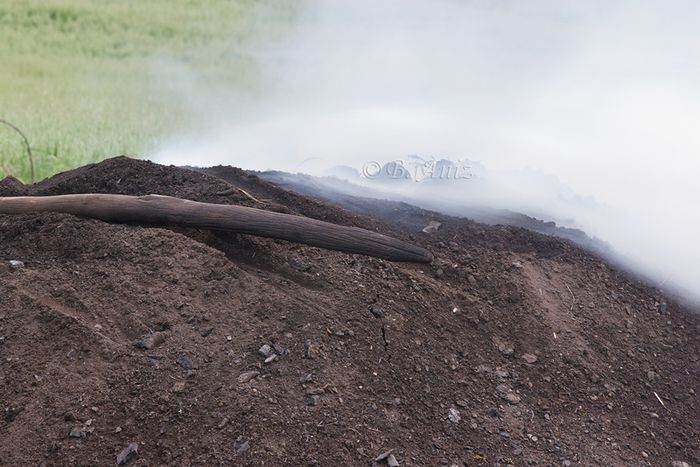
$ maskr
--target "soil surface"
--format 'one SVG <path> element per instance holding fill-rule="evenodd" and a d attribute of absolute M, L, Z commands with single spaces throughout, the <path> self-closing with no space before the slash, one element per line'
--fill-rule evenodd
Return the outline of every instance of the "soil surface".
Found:
<path fill-rule="evenodd" d="M 208 202 L 246 205 L 371 229 L 430 248 L 436 258 L 432 265 L 400 264 L 251 236 L 163 226 L 118 225 L 59 214 L 0 215 L 0 442 L 0 465 L 115 465 L 119 460 L 129 465 L 393 465 L 552 465 L 669 466 L 676 461 L 700 466 L 700 314 L 567 241 L 508 226 L 487 226 L 399 204 L 371 215 L 360 214 L 284 190 L 240 169 L 219 167 L 213 175 L 121 157 L 66 173 L 29 187 L 8 178 L 0 183 L 0 196 L 81 193 L 162 194 Z M 432 220 L 442 224 L 437 233 L 420 232 Z M 124 450 L 138 443 L 137 453 Z"/>

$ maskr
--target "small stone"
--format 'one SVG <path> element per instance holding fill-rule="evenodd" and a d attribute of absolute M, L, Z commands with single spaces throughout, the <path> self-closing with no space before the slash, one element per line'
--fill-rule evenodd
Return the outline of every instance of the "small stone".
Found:
<path fill-rule="evenodd" d="M 683 461 L 673 461 L 672 463 L 672 467 L 690 467 L 692 466 L 688 463 Z"/>
<path fill-rule="evenodd" d="M 142 336 L 134 342 L 134 346 L 140 349 L 150 350 L 164 342 L 166 337 L 166 333 L 153 333 Z"/>
<path fill-rule="evenodd" d="M 571 461 L 567 460 L 565 460 L 562 462 L 562 466 L 565 467 L 570 467 L 572 465 Z"/>
<path fill-rule="evenodd" d="M 117 465 L 124 465 L 134 459 L 138 454 L 138 443 L 130 443 L 127 447 L 122 450 L 117 457 Z"/>
<path fill-rule="evenodd" d="M 71 430 L 69 434 L 69 437 L 74 438 L 84 438 L 87 436 L 87 432 L 82 427 L 78 428 L 76 427 Z"/>
<path fill-rule="evenodd" d="M 469 274 L 467 278 L 470 285 L 475 286 L 477 282 L 475 277 L 473 275 Z"/>
<path fill-rule="evenodd" d="M 458 410 L 454 408 L 450 408 L 448 412 L 448 417 L 449 421 L 455 424 L 457 424 L 460 422 L 461 418 L 460 414 Z"/>
<path fill-rule="evenodd" d="M 441 227 L 442 223 L 435 221 L 430 221 L 428 225 L 422 229 L 422 232 L 430 234 L 437 232 Z"/>
<path fill-rule="evenodd" d="M 512 344 L 497 337 L 493 337 L 493 342 L 501 353 L 506 356 L 510 356 L 514 353 L 514 349 Z"/>
<path fill-rule="evenodd" d="M 511 404 L 514 405 L 519 404 L 521 401 L 521 397 L 515 393 L 513 392 L 509 392 L 502 397 Z"/>
<path fill-rule="evenodd" d="M 185 356 L 180 356 L 176 361 L 177 364 L 181 367 L 186 370 L 190 370 L 194 368 L 194 365 L 192 361 L 189 357 Z"/>
<path fill-rule="evenodd" d="M 234 339 L 232 337 L 231 335 L 227 335 L 226 338 L 227 341 L 230 342 Z"/>
<path fill-rule="evenodd" d="M 208 327 L 200 332 L 200 335 L 203 337 L 207 337 L 213 332 L 214 328 L 212 327 Z"/>
<path fill-rule="evenodd" d="M 313 373 L 306 373 L 299 378 L 299 382 L 302 384 L 307 383 L 314 381 L 314 377 L 315 378 Z"/>
<path fill-rule="evenodd" d="M 25 265 L 22 261 L 14 260 L 10 260 L 9 263 L 10 267 L 12 270 L 16 270 L 21 269 L 25 267 Z"/>
<path fill-rule="evenodd" d="M 260 355 L 266 358 L 270 357 L 274 352 L 271 346 L 267 344 L 264 344 L 264 345 L 260 347 L 259 351 L 258 351 Z"/>
<path fill-rule="evenodd" d="M 500 384 L 496 386 L 496 390 L 500 393 L 502 394 L 506 394 L 510 392 L 512 392 L 512 390 L 510 386 L 506 384 Z"/>
<path fill-rule="evenodd" d="M 370 306 L 369 310 L 375 317 L 380 319 L 384 317 L 385 313 L 385 312 L 382 308 L 372 305 L 374 306 Z"/>
<path fill-rule="evenodd" d="M 260 372 L 256 370 L 250 370 L 252 371 L 245 372 L 239 375 L 238 380 L 238 382 L 242 383 L 246 383 L 250 381 L 260 375 Z"/>
<path fill-rule="evenodd" d="M 390 454 L 387 458 L 386 460 L 389 467 L 399 467 L 400 465 L 399 463 L 393 454 Z"/>
<path fill-rule="evenodd" d="M 536 355 L 528 353 L 527 353 L 522 356 L 522 357 L 525 362 L 529 364 L 533 364 L 537 362 L 538 358 Z"/>
<path fill-rule="evenodd" d="M 278 355 L 283 356 L 288 355 L 289 353 L 289 349 L 283 345 L 279 343 L 273 343 L 273 348 Z"/>
<path fill-rule="evenodd" d="M 647 459 L 649 455 L 644 451 L 641 452 L 642 457 L 646 459 L 646 457 Z"/>
<path fill-rule="evenodd" d="M 388 458 L 393 453 L 394 449 L 391 449 L 381 454 L 374 459 L 374 462 L 381 462 Z"/>
<path fill-rule="evenodd" d="M 248 441 L 244 441 L 241 435 L 234 442 L 233 447 L 235 451 L 239 454 L 242 454 L 246 452 L 250 449 L 250 445 Z"/>
<path fill-rule="evenodd" d="M 264 363 L 267 364 L 271 363 L 279 358 L 278 357 L 276 354 L 272 354 L 274 355 L 271 355 L 264 360 Z"/>
<path fill-rule="evenodd" d="M 462 400 L 458 400 L 454 403 L 460 407 L 464 408 L 468 407 L 468 403 L 466 401 Z"/>
<path fill-rule="evenodd" d="M 522 263 L 518 261 L 514 261 L 513 263 L 512 261 L 512 267 L 513 267 L 517 269 L 522 269 L 523 267 Z"/>

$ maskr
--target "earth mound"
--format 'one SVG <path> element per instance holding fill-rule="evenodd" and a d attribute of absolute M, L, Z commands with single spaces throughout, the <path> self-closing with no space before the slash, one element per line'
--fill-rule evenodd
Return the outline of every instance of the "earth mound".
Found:
<path fill-rule="evenodd" d="M 698 313 L 566 241 L 514 227 L 483 225 L 403 205 L 371 215 L 362 215 L 282 189 L 240 169 L 219 167 L 216 176 L 120 157 L 62 174 L 29 187 L 11 179 L 0 182 L 0 196 L 80 193 L 161 194 L 209 202 L 255 206 L 373 230 L 426 246 L 436 257 L 431 265 L 398 264 L 257 237 L 166 226 L 117 225 L 60 214 L 0 215 L 0 401 L 4 414 L 0 427 L 0 463 L 8 465 L 109 465 L 118 460 L 134 465 L 448 465 L 671 465 L 672 460 L 700 464 L 700 384 L 700 321 Z M 432 220 L 442 225 L 430 235 L 420 230 Z M 123 451 L 132 443 L 138 444 L 138 452 Z"/>

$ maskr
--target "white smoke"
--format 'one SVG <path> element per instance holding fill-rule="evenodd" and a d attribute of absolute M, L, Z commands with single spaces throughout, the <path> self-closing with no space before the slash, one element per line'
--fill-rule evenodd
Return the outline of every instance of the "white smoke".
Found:
<path fill-rule="evenodd" d="M 322 0 L 305 2 L 294 31 L 274 42 L 250 41 L 239 52 L 253 58 L 259 72 L 258 86 L 253 96 L 218 85 L 216 95 L 190 78 L 180 93 L 202 116 L 207 103 L 217 103 L 219 110 L 203 124 L 211 129 L 193 138 L 172 138 L 154 158 L 167 163 L 197 165 L 229 164 L 251 169 L 272 169 L 318 173 L 339 163 L 360 169 L 366 162 L 405 159 L 408 154 L 480 161 L 491 172 L 495 186 L 507 186 L 492 204 L 559 219 L 572 219 L 575 225 L 607 242 L 660 282 L 667 280 L 692 292 L 700 292 L 700 248 L 695 241 L 700 229 L 700 182 L 700 90 L 699 31 L 700 4 L 692 1 L 575 1 Z M 544 173 L 556 177 L 549 187 L 541 185 Z M 262 8 L 261 22 L 270 12 Z"/>

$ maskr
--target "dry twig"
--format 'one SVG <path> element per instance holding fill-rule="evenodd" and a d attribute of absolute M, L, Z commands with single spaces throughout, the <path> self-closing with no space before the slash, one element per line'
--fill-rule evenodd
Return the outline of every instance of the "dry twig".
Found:
<path fill-rule="evenodd" d="M 30 166 L 31 182 L 34 183 L 35 181 L 35 175 L 34 160 L 30 144 L 28 139 L 22 131 L 16 126 L 10 122 L 0 118 L 0 124 L 4 124 L 18 133 L 22 138 L 25 145 Z"/>
<path fill-rule="evenodd" d="M 568 284 L 566 286 L 572 297 L 572 304 L 571 302 L 570 310 L 573 311 L 576 299 L 575 298 L 574 294 Z"/>

